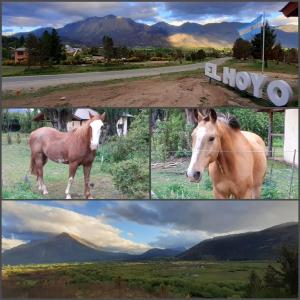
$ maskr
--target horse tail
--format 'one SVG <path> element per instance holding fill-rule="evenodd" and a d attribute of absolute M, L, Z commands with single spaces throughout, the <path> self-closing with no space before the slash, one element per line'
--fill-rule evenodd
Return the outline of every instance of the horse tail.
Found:
<path fill-rule="evenodd" d="M 32 155 L 31 157 L 31 161 L 30 166 L 32 176 L 33 175 L 37 175 L 36 167 L 34 158 L 33 157 Z"/>

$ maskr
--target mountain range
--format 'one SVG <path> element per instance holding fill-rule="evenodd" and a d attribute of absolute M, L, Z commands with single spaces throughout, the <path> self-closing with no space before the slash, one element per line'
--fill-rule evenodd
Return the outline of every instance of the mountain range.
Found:
<path fill-rule="evenodd" d="M 286 223 L 255 232 L 250 232 L 217 237 L 205 240 L 187 250 L 179 249 L 163 249 L 153 248 L 139 255 L 133 254 L 104 251 L 94 244 L 76 236 L 65 232 L 45 240 L 33 241 L 23 244 L 3 252 L 2 263 L 7 265 L 30 264 L 72 262 L 118 261 L 141 261 L 165 259 L 196 260 L 210 259 L 221 260 L 273 260 L 277 259 L 282 246 L 289 246 L 296 247 L 298 244 L 298 223 Z"/>
<path fill-rule="evenodd" d="M 196 23 L 187 22 L 179 26 L 171 25 L 165 22 L 160 22 L 150 26 L 146 24 L 136 22 L 129 18 L 119 17 L 112 15 L 108 15 L 103 17 L 92 17 L 79 21 L 71 23 L 57 29 L 57 31 L 63 42 L 76 46 L 101 46 L 103 36 L 108 35 L 112 38 L 116 46 L 140 47 L 213 47 L 219 48 L 222 47 L 232 47 L 233 43 L 239 37 L 238 30 L 247 23 L 233 22 L 212 23 L 203 25 Z M 298 47 L 298 32 L 293 32 L 294 28 L 276 28 L 277 40 L 280 41 L 283 47 Z M 45 30 L 51 31 L 52 27 L 45 27 L 31 31 L 37 36 L 41 36 Z M 19 37 L 22 35 L 26 36 L 29 32 L 21 32 L 14 35 Z"/>

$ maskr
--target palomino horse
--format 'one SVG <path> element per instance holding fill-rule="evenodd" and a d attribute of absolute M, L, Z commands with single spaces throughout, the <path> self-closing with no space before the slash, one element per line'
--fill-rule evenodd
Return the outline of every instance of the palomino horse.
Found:
<path fill-rule="evenodd" d="M 91 168 L 96 154 L 96 150 L 99 144 L 99 140 L 105 116 L 105 112 L 102 115 L 90 116 L 90 119 L 86 123 L 70 132 L 61 132 L 53 128 L 47 127 L 40 128 L 32 132 L 29 139 L 29 143 L 31 150 L 31 173 L 37 176 L 38 187 L 40 192 L 45 195 L 49 193 L 48 192 L 43 180 L 43 168 L 47 161 L 49 159 L 58 163 L 69 164 L 69 177 L 67 187 L 65 191 L 66 199 L 71 199 L 70 190 L 78 166 L 82 165 L 84 172 L 84 179 L 85 183 L 84 194 L 87 199 L 92 199 L 89 182 Z"/>
<path fill-rule="evenodd" d="M 264 141 L 257 135 L 251 132 L 240 130 L 240 126 L 237 120 L 232 116 L 219 115 L 211 108 L 205 115 L 196 110 L 198 124 L 192 134 L 192 157 L 187 172 L 187 176 L 191 182 L 200 182 L 204 170 L 208 167 L 209 174 L 212 180 L 214 196 L 218 199 L 230 198 L 233 197 L 239 199 L 256 199 L 260 197 L 261 189 L 267 169 L 267 164 Z"/>

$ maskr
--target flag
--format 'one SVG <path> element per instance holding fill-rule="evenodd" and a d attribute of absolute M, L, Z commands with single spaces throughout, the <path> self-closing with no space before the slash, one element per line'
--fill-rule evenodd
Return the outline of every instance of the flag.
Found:
<path fill-rule="evenodd" d="M 259 17 L 254 20 L 249 24 L 243 27 L 238 30 L 240 37 L 244 39 L 245 40 L 251 40 L 254 36 L 255 35 L 260 33 L 261 32 L 261 28 L 263 25 L 263 15 L 260 15 Z"/>

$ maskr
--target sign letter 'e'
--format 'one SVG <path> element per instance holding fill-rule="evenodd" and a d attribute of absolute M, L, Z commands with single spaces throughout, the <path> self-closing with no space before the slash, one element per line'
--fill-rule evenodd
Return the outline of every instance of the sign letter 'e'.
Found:
<path fill-rule="evenodd" d="M 237 86 L 241 91 L 246 90 L 250 87 L 251 83 L 251 79 L 248 73 L 246 72 L 238 72 L 236 75 L 236 84 Z"/>
<path fill-rule="evenodd" d="M 250 73 L 251 80 L 253 85 L 253 96 L 257 98 L 262 98 L 262 89 L 264 85 L 265 85 L 267 81 L 267 77 L 263 75 L 252 73 Z"/>
<path fill-rule="evenodd" d="M 210 63 L 206 63 L 205 66 L 205 75 L 215 80 L 220 81 L 221 81 L 221 77 L 217 75 L 217 65 L 215 64 Z"/>
<path fill-rule="evenodd" d="M 235 87 L 236 71 L 235 69 L 227 67 L 224 67 L 223 70 L 223 83 L 225 84 L 229 84 L 229 86 L 234 87 Z"/>
<path fill-rule="evenodd" d="M 292 97 L 293 92 L 289 84 L 286 82 L 282 80 L 277 80 L 270 82 L 270 83 L 267 88 L 267 93 L 270 100 L 277 106 L 283 106 L 287 104 Z"/>

